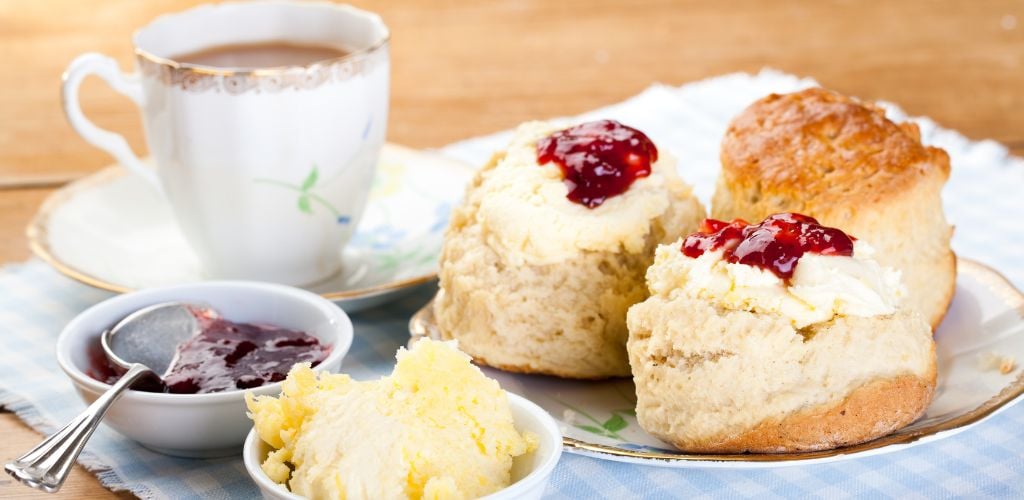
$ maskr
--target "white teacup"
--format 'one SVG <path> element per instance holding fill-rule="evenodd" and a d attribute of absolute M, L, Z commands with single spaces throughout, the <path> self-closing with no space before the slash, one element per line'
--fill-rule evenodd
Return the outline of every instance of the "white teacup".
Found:
<path fill-rule="evenodd" d="M 166 196 L 186 237 L 210 278 L 263 280 L 289 284 L 309 284 L 338 272 L 341 252 L 362 215 L 386 130 L 389 78 L 388 29 L 377 15 L 348 6 L 321 2 L 268 2 L 210 4 L 159 18 L 134 34 L 137 72 L 123 75 L 112 58 L 91 52 L 74 59 L 64 75 L 62 91 L 65 112 L 73 128 L 89 142 L 113 155 L 123 166 L 150 181 Z M 213 47 L 279 41 L 293 44 L 342 46 L 351 52 L 346 56 L 306 65 L 244 70 L 193 65 L 175 61 L 175 57 Z M 97 75 L 141 107 L 147 142 L 157 167 L 155 172 L 133 153 L 122 136 L 99 128 L 83 116 L 78 100 L 78 87 L 87 75 Z"/>

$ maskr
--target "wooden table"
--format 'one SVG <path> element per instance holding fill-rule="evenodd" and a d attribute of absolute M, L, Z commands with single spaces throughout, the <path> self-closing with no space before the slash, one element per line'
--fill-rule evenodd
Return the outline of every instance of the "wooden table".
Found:
<path fill-rule="evenodd" d="M 1024 153 L 1024 28 L 1024 5 L 1019 1 L 849 1 L 765 2 L 759 1 L 693 2 L 650 0 L 631 2 L 596 0 L 458 2 L 441 0 L 393 2 L 359 0 L 352 3 L 381 13 L 392 29 L 393 86 L 389 140 L 417 147 L 439 146 L 454 140 L 508 128 L 524 120 L 577 113 L 631 96 L 654 82 L 678 84 L 724 73 L 774 68 L 816 78 L 822 84 L 848 94 L 894 101 L 911 113 L 926 115 L 973 138 L 993 138 L 1008 145 L 1016 154 Z M 130 32 L 161 13 L 179 10 L 200 2 L 193 0 L 6 0 L 0 3 L 0 130 L 0 263 L 28 258 L 22 229 L 38 205 L 56 186 L 110 164 L 111 159 L 79 138 L 63 120 L 58 93 L 60 73 L 75 55 L 90 50 L 106 53 L 131 67 Z M 124 133 L 139 153 L 145 151 L 137 112 L 129 102 L 95 80 L 83 85 L 84 112 L 102 126 Z M 0 459 L 7 461 L 36 443 L 40 437 L 9 413 L 0 415 Z M 72 498 L 113 496 L 80 468 L 58 496 Z M 45 496 L 0 478 L 0 497 Z"/>

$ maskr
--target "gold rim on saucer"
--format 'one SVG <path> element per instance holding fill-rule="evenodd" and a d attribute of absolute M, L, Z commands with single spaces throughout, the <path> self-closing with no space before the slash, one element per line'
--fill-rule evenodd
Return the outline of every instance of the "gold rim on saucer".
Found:
<path fill-rule="evenodd" d="M 47 231 L 49 219 L 54 209 L 82 191 L 86 191 L 111 180 L 128 174 L 121 166 L 114 165 L 99 172 L 74 181 L 52 193 L 46 198 L 27 226 L 26 233 L 29 248 L 32 253 L 62 274 L 77 281 L 92 287 L 116 293 L 126 293 L 135 290 L 132 288 L 110 282 L 91 274 L 84 272 L 61 260 L 50 249 Z M 331 301 L 369 298 L 426 283 L 436 278 L 436 272 L 374 286 L 351 290 L 322 293 L 318 294 Z"/>
<path fill-rule="evenodd" d="M 782 462 L 798 462 L 831 458 L 874 450 L 894 445 L 908 444 L 943 432 L 964 428 L 980 421 L 1024 395 L 1024 373 L 1021 373 L 997 394 L 972 410 L 954 417 L 944 419 L 919 427 L 906 428 L 883 437 L 861 444 L 821 451 L 778 454 L 698 454 L 632 450 L 613 446 L 591 443 L 563 436 L 563 444 L 567 449 L 608 456 L 609 459 L 634 459 L 657 460 L 669 462 L 689 461 L 698 462 L 750 462 L 759 463 Z M 995 269 L 974 260 L 957 257 L 957 272 L 977 280 L 1002 299 L 1024 321 L 1024 293 L 1019 290 L 1005 277 Z M 439 338 L 439 333 L 433 318 L 433 300 L 413 315 L 409 323 L 411 337 L 410 344 L 421 338 Z"/>

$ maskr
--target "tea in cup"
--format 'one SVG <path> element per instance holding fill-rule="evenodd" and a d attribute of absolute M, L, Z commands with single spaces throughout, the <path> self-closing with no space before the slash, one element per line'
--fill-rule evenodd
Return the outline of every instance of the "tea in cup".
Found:
<path fill-rule="evenodd" d="M 65 112 L 73 128 L 92 144 L 110 153 L 119 163 L 151 183 L 166 198 L 185 237 L 198 256 L 207 278 L 248 279 L 300 285 L 319 281 L 339 272 L 342 246 L 349 240 L 364 210 L 387 126 L 389 75 L 389 30 L 377 15 L 348 6 L 321 2 L 270 1 L 208 5 L 161 17 L 134 33 L 136 72 L 124 75 L 113 59 L 93 52 L 74 59 L 65 73 L 62 90 Z M 99 128 L 84 116 L 78 102 L 79 85 L 89 74 L 98 76 L 139 105 L 155 171 L 138 158 L 120 135 Z"/>

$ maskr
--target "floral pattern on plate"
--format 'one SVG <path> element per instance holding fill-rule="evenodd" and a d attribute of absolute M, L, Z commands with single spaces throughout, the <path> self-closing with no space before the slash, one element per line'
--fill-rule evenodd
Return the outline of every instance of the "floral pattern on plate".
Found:
<path fill-rule="evenodd" d="M 73 183 L 51 194 L 29 226 L 29 241 L 35 253 L 63 273 L 92 286 L 116 292 L 204 279 L 197 259 L 178 230 L 169 206 L 147 183 L 115 166 Z M 428 152 L 423 152 L 389 144 L 384 147 L 366 210 L 350 242 L 342 251 L 343 269 L 338 275 L 306 288 L 340 303 L 348 312 L 377 305 L 434 278 L 443 235 L 454 200 L 459 199 L 474 170 L 466 165 Z M 317 170 L 313 166 L 300 185 L 279 186 L 295 192 L 297 211 L 329 210 L 312 197 L 319 182 Z"/>

